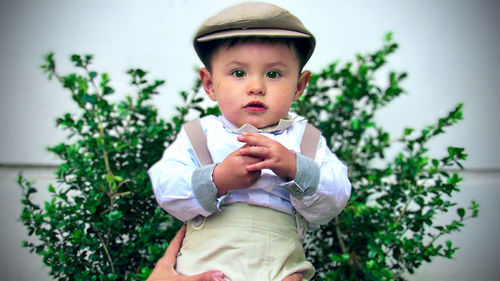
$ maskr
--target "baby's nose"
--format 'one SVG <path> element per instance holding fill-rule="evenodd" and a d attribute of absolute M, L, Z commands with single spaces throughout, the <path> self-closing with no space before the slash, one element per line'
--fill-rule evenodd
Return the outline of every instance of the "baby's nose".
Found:
<path fill-rule="evenodd" d="M 255 78 L 250 81 L 250 84 L 248 88 L 248 94 L 259 95 L 264 95 L 265 93 L 265 87 L 263 82 L 261 79 Z"/>

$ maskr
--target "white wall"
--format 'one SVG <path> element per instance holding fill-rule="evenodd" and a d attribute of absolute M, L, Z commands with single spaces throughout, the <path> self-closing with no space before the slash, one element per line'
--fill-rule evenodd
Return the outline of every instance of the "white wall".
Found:
<path fill-rule="evenodd" d="M 110 72 L 115 87 L 125 93 L 131 93 L 125 72 L 128 68 L 139 66 L 151 71 L 151 77 L 166 79 L 167 83 L 157 101 L 163 117 L 168 117 L 179 100 L 177 92 L 190 87 L 195 75 L 193 68 L 200 65 L 191 45 L 191 38 L 202 21 L 210 15 L 236 1 L 154 0 L 147 1 L 115 0 L 100 1 L 30 0 L 8 0 L 1 3 L 0 32 L 1 86 L 0 124 L 1 132 L 0 163 L 52 163 L 56 160 L 42 149 L 57 142 L 66 135 L 54 127 L 54 118 L 74 108 L 67 93 L 55 82 L 48 82 L 38 67 L 42 62 L 42 55 L 54 50 L 62 72 L 71 70 L 67 62 L 69 55 L 75 53 L 90 53 L 95 55 L 95 69 Z M 308 65 L 311 70 L 317 71 L 337 59 L 351 59 L 356 52 L 367 52 L 375 50 L 383 43 L 381 39 L 387 31 L 394 31 L 396 41 L 400 43 L 400 49 L 390 60 L 389 69 L 409 71 L 410 76 L 404 85 L 410 94 L 401 98 L 381 113 L 378 119 L 398 134 L 405 125 L 420 126 L 428 124 L 460 102 L 465 102 L 465 119 L 435 145 L 452 144 L 465 146 L 471 155 L 467 167 L 493 169 L 500 168 L 500 147 L 495 144 L 500 135 L 497 123 L 500 98 L 497 94 L 500 57 L 498 50 L 500 39 L 498 11 L 500 6 L 499 1 L 325 1 L 308 1 L 269 1 L 286 7 L 299 17 L 316 36 L 318 43 L 316 51 Z"/>
<path fill-rule="evenodd" d="M 433 122 L 460 102 L 464 102 L 465 120 L 448 130 L 446 134 L 433 142 L 434 155 L 440 156 L 447 145 L 464 146 L 469 154 L 465 175 L 474 179 L 470 185 L 464 184 L 464 191 L 458 199 L 465 204 L 474 198 L 484 205 L 476 227 L 467 227 L 460 237 L 465 250 L 459 252 L 456 261 L 437 262 L 423 269 L 415 280 L 470 280 L 460 273 L 472 270 L 478 277 L 499 272 L 490 261 L 499 259 L 498 248 L 489 247 L 498 236 L 479 236 L 490 233 L 499 234 L 500 225 L 494 216 L 496 199 L 499 199 L 500 148 L 497 144 L 500 134 L 498 125 L 500 98 L 496 91 L 500 86 L 500 56 L 499 51 L 500 2 L 495 0 L 467 1 L 446 0 L 380 1 L 275 0 L 270 1 L 286 8 L 299 17 L 317 38 L 317 48 L 307 67 L 315 72 L 337 59 L 351 59 L 356 52 L 368 53 L 381 46 L 383 35 L 390 30 L 401 47 L 391 58 L 387 69 L 407 71 L 410 75 L 404 85 L 408 93 L 382 111 L 378 117 L 379 121 L 393 132 L 395 137 L 407 126 L 421 127 Z M 90 53 L 95 55 L 94 69 L 110 73 L 114 87 L 122 94 L 132 94 L 125 71 L 132 67 L 141 67 L 149 71 L 152 78 L 166 79 L 167 83 L 156 100 L 163 118 L 168 118 L 180 101 L 177 94 L 180 90 L 189 89 L 195 77 L 194 67 L 200 65 L 191 45 L 191 37 L 203 20 L 221 9 L 239 1 L 165 0 L 136 1 L 130 0 L 45 0 L 5 0 L 0 2 L 0 160 L 3 166 L 0 187 L 2 193 L 15 194 L 15 186 L 11 181 L 20 166 L 57 164 L 57 159 L 45 151 L 45 147 L 55 144 L 65 138 L 65 133 L 55 128 L 55 118 L 75 109 L 68 94 L 55 82 L 48 82 L 39 68 L 44 54 L 54 50 L 61 72 L 71 71 L 67 58 L 74 53 Z M 1 204 L 2 224 L 8 221 L 12 227 L 2 227 L 2 252 L 21 256 L 26 250 L 11 251 L 20 238 L 16 219 L 19 207 L 10 200 L 8 204 Z M 16 273 L 20 268 L 9 266 L 4 269 Z M 466 252 L 477 246 L 481 253 Z M 47 177 L 48 172 L 40 176 L 34 169 L 34 177 Z M 436 268 L 435 264 L 443 265 L 447 270 Z M 13 277 L 5 280 L 23 280 Z"/>

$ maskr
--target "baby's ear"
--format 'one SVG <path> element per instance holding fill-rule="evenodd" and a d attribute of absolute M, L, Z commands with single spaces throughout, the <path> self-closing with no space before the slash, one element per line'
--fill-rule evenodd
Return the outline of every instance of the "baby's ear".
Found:
<path fill-rule="evenodd" d="M 311 76 L 311 72 L 307 70 L 305 71 L 304 71 L 299 75 L 297 85 L 296 92 L 294 97 L 294 101 L 297 101 L 300 97 L 304 91 L 309 81 Z"/>
<path fill-rule="evenodd" d="M 200 71 L 200 76 L 201 82 L 205 91 L 209 97 L 212 101 L 216 101 L 216 98 L 213 87 L 213 81 L 212 76 L 210 72 L 207 68 L 201 68 Z"/>

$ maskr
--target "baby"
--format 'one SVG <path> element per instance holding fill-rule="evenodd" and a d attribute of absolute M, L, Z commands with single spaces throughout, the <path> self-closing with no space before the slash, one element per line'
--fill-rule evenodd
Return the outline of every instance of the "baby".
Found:
<path fill-rule="evenodd" d="M 206 67 L 200 70 L 201 81 L 208 96 L 218 104 L 222 115 L 205 117 L 186 124 L 175 141 L 166 149 L 162 158 L 149 171 L 155 195 L 161 207 L 180 220 L 187 222 L 187 232 L 177 260 L 176 270 L 182 274 L 190 275 L 213 269 L 221 270 L 228 280 L 284 280 L 293 275 L 301 274 L 304 280 L 310 280 L 314 274 L 314 267 L 305 258 L 302 241 L 307 226 L 326 224 L 343 210 L 350 196 L 351 186 L 347 176 L 347 169 L 329 149 L 324 137 L 306 121 L 290 117 L 289 112 L 292 103 L 298 100 L 305 89 L 311 74 L 301 69 L 312 55 L 315 45 L 315 38 L 296 17 L 280 7 L 264 3 L 243 3 L 224 10 L 207 20 L 200 28 L 194 38 L 195 50 Z"/>

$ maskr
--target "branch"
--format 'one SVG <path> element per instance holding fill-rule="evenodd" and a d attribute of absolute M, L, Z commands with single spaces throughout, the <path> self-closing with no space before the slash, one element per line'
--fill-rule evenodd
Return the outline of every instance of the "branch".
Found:
<path fill-rule="evenodd" d="M 408 208 L 410 203 L 413 201 L 414 197 L 415 196 L 413 196 L 409 198 L 405 204 L 403 209 L 401 213 L 397 219 L 396 220 L 395 224 L 398 225 L 401 219 L 402 219 L 406 212 Z"/>
<path fill-rule="evenodd" d="M 102 151 L 106 169 L 106 172 L 109 176 L 114 177 L 109 164 L 109 159 L 107 150 L 105 149 L 104 132 L 101 116 L 98 114 L 94 113 L 98 122 L 98 126 Z M 84 68 L 89 78 L 91 83 L 95 89 L 98 97 L 101 98 L 102 95 L 98 87 L 95 82 L 94 78 L 90 74 L 90 72 L 87 66 L 85 64 Z"/>
<path fill-rule="evenodd" d="M 342 234 L 339 226 L 340 224 L 340 222 L 338 216 L 337 216 L 333 219 L 335 219 L 335 230 L 339 243 L 341 249 L 344 254 L 348 253 L 348 251 L 342 239 Z"/>
<path fill-rule="evenodd" d="M 109 262 L 111 267 L 112 273 L 117 273 L 115 272 L 114 263 L 107 247 L 105 242 L 104 241 L 102 237 L 98 231 L 96 231 L 97 234 L 100 240 L 106 254 L 108 261 Z"/>

